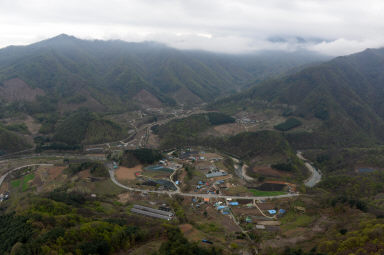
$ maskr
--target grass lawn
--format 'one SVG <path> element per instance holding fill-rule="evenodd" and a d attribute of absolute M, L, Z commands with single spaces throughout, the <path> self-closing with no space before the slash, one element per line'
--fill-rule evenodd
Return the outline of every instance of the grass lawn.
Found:
<path fill-rule="evenodd" d="M 156 240 L 148 243 L 146 243 L 143 245 L 139 246 L 133 250 L 130 254 L 135 255 L 147 254 L 151 254 L 159 250 L 159 249 L 161 245 L 165 240 Z"/>
<path fill-rule="evenodd" d="M 22 190 L 22 191 L 26 191 L 28 189 L 29 185 L 28 183 L 29 181 L 34 179 L 35 175 L 32 173 L 27 175 L 26 175 L 23 177 L 16 180 L 11 181 L 11 186 L 14 188 L 18 188 L 21 184 Z"/>
<path fill-rule="evenodd" d="M 262 191 L 253 189 L 249 189 L 250 192 L 255 196 L 275 196 L 282 195 L 286 194 L 286 192 L 280 191 Z"/>
<path fill-rule="evenodd" d="M 22 180 L 19 179 L 11 181 L 11 186 L 15 188 L 19 187 L 21 182 L 21 181 Z"/>
<path fill-rule="evenodd" d="M 32 174 L 29 174 L 25 176 L 24 176 L 22 184 L 22 189 L 23 191 L 27 190 L 29 186 L 28 183 L 29 181 L 34 179 L 35 175 L 34 177 L 34 174 L 30 173 Z"/>
<path fill-rule="evenodd" d="M 298 214 L 293 212 L 289 212 L 281 218 L 282 228 L 282 229 L 286 231 L 287 230 L 294 229 L 300 227 L 306 227 L 310 225 L 316 218 L 316 216 L 311 216 L 303 214 Z"/>
<path fill-rule="evenodd" d="M 126 190 L 120 187 L 115 184 L 108 178 L 108 179 L 103 180 L 88 184 L 87 187 L 89 187 L 92 193 L 95 193 L 101 195 L 115 195 L 119 194 L 124 191 Z"/>

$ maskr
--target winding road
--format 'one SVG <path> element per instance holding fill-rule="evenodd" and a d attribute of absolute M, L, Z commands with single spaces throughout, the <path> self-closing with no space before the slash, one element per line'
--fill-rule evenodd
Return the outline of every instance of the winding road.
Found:
<path fill-rule="evenodd" d="M 23 168 L 33 166 L 53 166 L 53 164 L 28 164 L 30 165 L 26 165 L 18 167 L 8 171 L 0 177 L 0 188 L 5 179 L 10 173 Z"/>
<path fill-rule="evenodd" d="M 113 183 L 122 188 L 130 191 L 146 193 L 151 193 L 162 194 L 171 196 L 174 195 L 178 195 L 188 197 L 211 198 L 233 199 L 242 200 L 263 200 L 272 199 L 287 198 L 299 196 L 299 193 L 294 193 L 275 196 L 265 196 L 261 197 L 257 196 L 229 196 L 217 194 L 208 194 L 188 193 L 184 193 L 179 190 L 175 191 L 161 191 L 141 189 L 129 187 L 125 185 L 124 185 L 117 181 L 115 175 L 115 171 L 110 163 L 108 165 L 110 177 Z"/>
<path fill-rule="evenodd" d="M 307 159 L 303 156 L 301 151 L 298 151 L 297 154 L 296 154 L 299 159 L 303 160 L 306 167 L 311 173 L 311 175 L 308 179 L 304 181 L 304 185 L 311 188 L 321 181 L 322 176 L 320 170 L 316 169 L 313 165 L 311 165 Z"/>
<path fill-rule="evenodd" d="M 168 191 L 164 190 L 162 191 L 142 189 L 135 188 L 124 185 L 117 181 L 115 174 L 112 163 L 107 162 L 106 165 L 108 168 L 111 181 L 116 185 L 126 190 L 133 191 L 133 192 L 150 193 L 162 194 L 171 196 L 174 195 L 178 195 L 186 197 L 212 198 L 230 199 L 243 200 L 260 200 L 277 199 L 294 197 L 299 196 L 299 193 L 293 193 L 275 196 L 230 196 L 218 194 L 207 194 L 191 193 L 187 193 L 181 192 L 178 186 L 176 184 L 177 190 L 175 191 Z M 51 166 L 54 164 L 27 164 L 29 165 L 24 165 L 10 170 L 3 174 L 0 178 L 0 186 L 8 175 L 12 172 L 25 167 L 32 166 Z M 82 155 L 70 155 L 73 157 L 87 158 L 90 159 L 95 160 L 95 157 Z M 22 158 L 26 158 L 41 157 L 44 155 L 29 155 Z M 64 155 L 54 155 L 57 157 L 64 157 Z M 16 158 L 20 160 L 20 156 Z M 47 156 L 53 156 L 52 154 Z M 97 160 L 101 160 L 99 157 Z"/>

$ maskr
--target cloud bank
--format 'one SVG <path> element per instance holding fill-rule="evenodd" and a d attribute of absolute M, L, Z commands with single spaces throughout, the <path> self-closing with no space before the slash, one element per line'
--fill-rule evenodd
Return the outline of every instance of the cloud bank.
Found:
<path fill-rule="evenodd" d="M 11 45 L 28 44 L 63 33 L 86 39 L 119 39 L 129 41 L 156 41 L 181 49 L 200 49 L 219 52 L 238 53 L 262 50 L 284 50 L 291 51 L 303 49 L 315 51 L 333 56 L 349 54 L 369 48 L 384 46 L 384 18 L 384 1 L 378 0 L 359 1 L 355 0 L 240 0 L 84 0 L 27 0 L 0 0 L 0 47 Z"/>

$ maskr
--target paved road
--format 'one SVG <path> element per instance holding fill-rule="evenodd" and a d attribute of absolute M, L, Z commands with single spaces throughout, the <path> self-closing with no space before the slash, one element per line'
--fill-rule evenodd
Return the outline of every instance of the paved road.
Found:
<path fill-rule="evenodd" d="M 110 177 L 113 183 L 122 188 L 128 190 L 137 192 L 148 193 L 152 193 L 163 194 L 172 196 L 173 195 L 179 195 L 187 197 L 211 198 L 215 198 L 245 200 L 263 200 L 272 199 L 287 198 L 299 196 L 299 193 L 294 193 L 276 196 L 265 196 L 261 197 L 251 196 L 228 196 L 217 194 L 208 194 L 188 193 L 184 193 L 179 190 L 175 191 L 157 191 L 142 189 L 134 188 L 126 186 L 118 182 L 115 177 L 115 171 L 111 163 L 106 163 L 109 170 Z M 0 186 L 8 174 L 21 168 L 29 166 L 44 165 L 53 165 L 51 164 L 29 164 L 31 165 L 26 165 L 15 168 L 9 171 L 0 177 Z M 41 157 L 45 155 L 29 155 L 23 158 Z M 95 158 L 91 156 L 78 155 L 78 157 L 91 159 Z M 56 154 L 55 157 L 63 157 L 64 155 Z M 72 154 L 71 156 L 77 157 Z M 52 153 L 51 155 L 46 156 L 53 156 Z M 96 158 L 99 160 L 101 158 Z M 65 155 L 66 156 L 70 155 Z"/>
<path fill-rule="evenodd" d="M 175 195 L 179 195 L 187 197 L 211 198 L 235 199 L 240 200 L 262 200 L 273 199 L 286 198 L 299 196 L 299 194 L 297 193 L 288 194 L 276 196 L 266 196 L 262 197 L 248 196 L 228 196 L 216 194 L 207 194 L 189 193 L 185 193 L 178 191 L 158 191 L 141 189 L 129 187 L 118 182 L 115 177 L 115 171 L 112 167 L 108 165 L 110 177 L 113 183 L 122 188 L 131 191 L 147 193 L 153 193 L 169 195 L 170 196 Z"/>
<path fill-rule="evenodd" d="M 311 175 L 308 179 L 304 181 L 304 185 L 311 188 L 321 181 L 322 176 L 320 170 L 317 169 L 309 163 L 309 162 L 302 154 L 302 152 L 298 151 L 297 153 L 297 157 L 302 160 L 303 160 L 306 167 L 311 173 Z"/>

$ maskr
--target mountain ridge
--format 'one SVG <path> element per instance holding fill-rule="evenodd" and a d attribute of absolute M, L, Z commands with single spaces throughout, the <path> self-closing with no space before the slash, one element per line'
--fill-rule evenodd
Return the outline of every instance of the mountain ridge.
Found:
<path fill-rule="evenodd" d="M 308 119 L 315 118 L 322 120 L 323 124 L 315 131 L 315 136 L 324 141 L 320 144 L 342 146 L 372 144 L 384 142 L 382 131 L 384 124 L 384 105 L 382 101 L 384 94 L 384 75 L 380 72 L 384 66 L 384 49 L 368 49 L 360 53 L 337 58 L 319 65 L 310 67 L 279 79 L 267 81 L 259 85 L 255 84 L 251 89 L 237 95 L 216 102 L 212 107 L 221 107 L 227 104 L 236 104 L 240 105 L 244 102 L 255 100 L 265 100 L 273 104 L 281 104 L 295 109 L 291 114 Z M 288 136 L 294 137 L 293 133 Z"/>
<path fill-rule="evenodd" d="M 143 89 L 155 96 L 165 105 L 174 105 L 181 100 L 176 100 L 174 96 L 178 90 L 187 90 L 203 101 L 210 101 L 219 96 L 239 89 L 246 84 L 276 75 L 303 64 L 323 59 L 323 57 L 310 53 L 297 54 L 293 53 L 275 53 L 272 60 L 268 60 L 268 54 L 254 55 L 230 55 L 198 51 L 173 49 L 165 45 L 154 42 L 133 43 L 116 40 L 109 41 L 93 40 L 83 40 L 64 34 L 26 46 L 13 46 L 0 49 L 0 82 L 4 82 L 12 78 L 19 78 L 32 87 L 36 87 L 44 90 L 48 95 L 57 97 L 61 100 L 83 89 L 89 91 L 93 98 L 110 109 L 121 108 L 128 104 L 132 104 L 131 99 Z M 108 101 L 115 101 L 115 106 L 108 105 Z"/>

